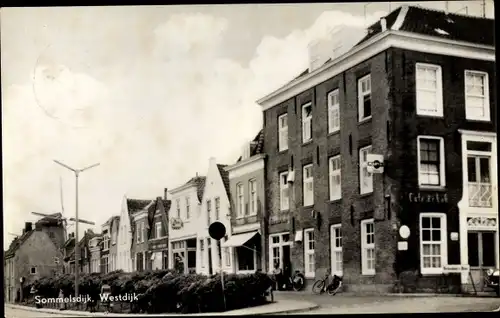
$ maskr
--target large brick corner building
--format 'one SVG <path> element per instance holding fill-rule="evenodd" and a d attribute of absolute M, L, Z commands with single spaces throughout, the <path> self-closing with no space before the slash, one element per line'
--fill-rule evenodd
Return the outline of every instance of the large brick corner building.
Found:
<path fill-rule="evenodd" d="M 369 289 L 383 291 L 390 289 L 402 271 L 415 271 L 419 273 L 418 289 L 433 288 L 445 265 L 461 264 L 470 265 L 475 283 L 480 282 L 481 266 L 499 267 L 496 150 L 496 137 L 494 20 L 447 13 L 416 7 L 402 6 L 373 24 L 346 53 L 335 57 L 317 54 L 313 66 L 291 82 L 258 101 L 262 108 L 264 117 L 264 152 L 267 156 L 266 173 L 267 209 L 270 215 L 268 245 L 268 271 L 277 262 L 284 268 L 289 259 L 292 271 L 301 270 L 310 280 L 322 277 L 327 270 L 343 276 L 348 290 Z M 370 173 L 371 158 L 368 154 L 380 155 L 384 162 L 384 173 Z M 405 224 L 411 231 L 407 239 L 400 236 L 399 230 Z M 469 282 L 465 274 L 455 280 L 456 286 Z M 398 244 L 406 240 L 406 249 Z"/>

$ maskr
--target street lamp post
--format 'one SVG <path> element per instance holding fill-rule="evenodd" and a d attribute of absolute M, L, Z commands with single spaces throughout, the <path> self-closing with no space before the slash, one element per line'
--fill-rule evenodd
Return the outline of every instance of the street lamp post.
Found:
<path fill-rule="evenodd" d="M 88 170 L 101 164 L 99 163 L 94 164 L 81 169 L 76 169 L 72 168 L 65 164 L 59 161 L 55 160 L 53 161 L 60 165 L 69 170 L 74 172 L 75 176 L 76 185 L 75 212 L 75 219 L 74 217 L 75 225 L 75 297 L 78 297 L 79 293 L 79 271 L 80 251 L 78 237 L 79 222 L 90 224 L 96 224 L 93 222 L 79 220 L 78 211 L 78 186 L 79 174 L 84 171 Z"/>

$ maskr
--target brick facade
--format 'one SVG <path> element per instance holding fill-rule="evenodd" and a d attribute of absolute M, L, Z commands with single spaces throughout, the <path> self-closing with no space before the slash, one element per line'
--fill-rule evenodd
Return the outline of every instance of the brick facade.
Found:
<path fill-rule="evenodd" d="M 401 271 L 420 269 L 419 212 L 443 212 L 447 214 L 448 264 L 460 264 L 460 246 L 458 241 L 450 241 L 449 232 L 458 232 L 459 222 L 457 212 L 457 204 L 462 195 L 462 165 L 460 136 L 458 129 L 495 131 L 494 82 L 494 63 L 447 56 L 442 56 L 391 48 L 344 72 L 276 106 L 264 111 L 265 153 L 269 156 L 266 167 L 267 189 L 267 209 L 271 215 L 280 211 L 279 173 L 289 170 L 293 166 L 296 181 L 289 187 L 292 192 L 288 222 L 269 225 L 269 234 L 290 231 L 292 241 L 295 231 L 311 228 L 315 231 L 315 244 L 316 279 L 321 277 L 331 268 L 330 253 L 330 225 L 341 223 L 343 239 L 343 271 L 346 287 L 351 290 L 376 288 L 385 290 L 392 285 Z M 444 138 L 445 156 L 446 187 L 437 191 L 422 191 L 418 186 L 417 135 L 439 136 Z M 416 116 L 415 71 L 416 61 L 440 65 L 442 69 L 442 83 L 444 116 L 440 118 Z M 465 120 L 464 69 L 483 71 L 489 74 L 491 118 L 492 122 L 475 122 Z M 373 193 L 360 196 L 359 163 L 359 149 L 372 144 L 372 153 L 385 155 L 385 173 L 373 175 Z M 375 224 L 376 274 L 372 276 L 361 276 L 361 244 L 360 221 L 373 217 Z M 357 80 L 367 74 L 371 74 L 372 118 L 363 122 L 358 121 L 358 103 Z M 342 199 L 330 203 L 329 194 L 328 158 L 339 154 L 341 158 Z M 327 93 L 339 87 L 340 111 L 340 132 L 328 134 Z M 314 206 L 303 207 L 303 165 L 313 163 L 314 185 Z M 301 106 L 308 102 L 312 102 L 313 137 L 311 142 L 302 145 Z M 289 150 L 278 152 L 278 116 L 288 113 Z M 304 272 L 304 242 L 294 242 L 292 246 L 292 269 Z M 410 226 L 409 251 L 397 252 L 398 228 L 402 224 Z M 420 203 L 408 202 L 409 193 L 446 197 L 447 203 Z M 435 277 L 431 275 L 421 279 L 422 286 L 430 285 Z M 320 214 L 319 219 L 313 219 L 311 209 Z"/>

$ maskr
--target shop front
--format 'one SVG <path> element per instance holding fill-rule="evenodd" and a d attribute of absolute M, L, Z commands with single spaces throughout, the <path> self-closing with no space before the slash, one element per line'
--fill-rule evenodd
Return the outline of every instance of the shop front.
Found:
<path fill-rule="evenodd" d="M 227 241 L 223 242 L 221 246 L 224 248 L 233 248 L 234 261 L 236 273 L 241 274 L 255 273 L 261 266 L 261 234 L 257 230 L 248 232 L 233 234 Z"/>
<path fill-rule="evenodd" d="M 166 237 L 164 238 L 149 242 L 149 249 L 151 253 L 152 270 L 163 269 L 168 269 L 168 240 Z"/>
<path fill-rule="evenodd" d="M 196 237 L 180 240 L 171 242 L 172 259 L 173 269 L 177 270 L 180 273 L 186 273 L 184 274 L 192 273 L 196 273 L 197 256 L 196 249 Z"/>

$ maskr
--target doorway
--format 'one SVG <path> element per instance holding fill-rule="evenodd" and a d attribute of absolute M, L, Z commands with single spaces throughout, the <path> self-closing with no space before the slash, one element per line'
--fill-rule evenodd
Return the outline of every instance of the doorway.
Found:
<path fill-rule="evenodd" d="M 283 259 L 282 257 L 283 263 L 283 272 L 286 278 L 287 277 L 291 277 L 292 272 L 291 265 L 291 260 L 290 245 L 284 245 L 283 248 Z"/>
<path fill-rule="evenodd" d="M 209 275 L 212 275 L 213 273 L 212 255 L 211 239 L 209 238 L 207 239 L 208 255 L 208 261 Z"/>
<path fill-rule="evenodd" d="M 499 249 L 496 245 L 496 232 L 490 231 L 479 231 L 475 232 L 468 232 L 468 256 L 471 274 L 475 284 L 477 291 L 484 291 L 487 289 L 484 283 L 486 272 L 490 268 L 494 269 L 498 267 L 495 260 L 496 256 L 496 249 Z"/>

